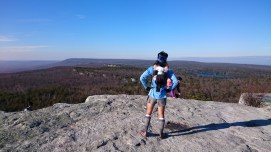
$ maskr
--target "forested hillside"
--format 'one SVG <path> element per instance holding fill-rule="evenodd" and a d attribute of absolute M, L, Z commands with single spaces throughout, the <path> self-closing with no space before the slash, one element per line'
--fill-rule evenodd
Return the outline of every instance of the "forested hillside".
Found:
<path fill-rule="evenodd" d="M 69 67 L 57 67 L 41 70 L 7 74 L 0 74 L 0 110 L 7 111 L 19 111 L 24 109 L 29 101 L 34 102 L 34 109 L 37 109 L 49 106 L 59 102 L 72 103 L 84 102 L 85 98 L 90 95 L 113 94 L 145 95 L 147 92 L 143 88 L 139 81 L 139 77 L 143 73 L 147 66 L 136 66 L 116 64 L 104 65 L 88 65 Z M 194 62 L 183 64 L 176 62 L 170 62 L 170 67 L 174 70 L 176 75 L 182 77 L 183 81 L 181 85 L 182 94 L 181 98 L 205 100 L 210 100 L 224 102 L 238 102 L 241 92 L 271 92 L 271 67 L 265 66 L 249 66 L 229 64 L 207 64 Z M 204 74 L 211 74 L 211 76 L 205 77 Z M 196 74 L 201 72 L 203 75 Z M 220 77 L 215 76 L 220 74 Z M 234 76 L 232 77 L 225 77 L 227 76 Z"/>

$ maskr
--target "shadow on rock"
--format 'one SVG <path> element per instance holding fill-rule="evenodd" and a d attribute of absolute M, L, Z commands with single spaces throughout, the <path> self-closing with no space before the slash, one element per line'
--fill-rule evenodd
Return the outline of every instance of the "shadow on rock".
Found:
<path fill-rule="evenodd" d="M 168 136 L 177 136 L 193 134 L 203 132 L 215 130 L 226 129 L 226 128 L 238 126 L 243 127 L 258 127 L 271 125 L 271 119 L 260 119 L 258 120 L 253 120 L 241 122 L 227 123 L 222 123 L 216 124 L 212 123 L 207 125 L 197 126 L 189 128 L 187 125 L 177 124 L 176 123 L 167 128 L 171 130 L 172 132 L 168 132 Z M 177 130 L 175 129 L 179 127 L 181 129 Z M 174 131 L 172 131 L 172 130 L 176 130 Z"/>

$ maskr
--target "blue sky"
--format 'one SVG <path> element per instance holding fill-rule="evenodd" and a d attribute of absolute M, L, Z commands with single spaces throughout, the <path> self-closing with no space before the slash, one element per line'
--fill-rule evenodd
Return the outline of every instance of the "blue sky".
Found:
<path fill-rule="evenodd" d="M 169 58 L 194 57 L 217 57 L 240 56 L 271 56 L 271 0 L 167 0 L 0 0 L 0 60 L 61 60 L 69 58 L 116 58 L 139 59 L 155 59 L 157 54 L 160 50 L 164 50 L 169 53 Z"/>

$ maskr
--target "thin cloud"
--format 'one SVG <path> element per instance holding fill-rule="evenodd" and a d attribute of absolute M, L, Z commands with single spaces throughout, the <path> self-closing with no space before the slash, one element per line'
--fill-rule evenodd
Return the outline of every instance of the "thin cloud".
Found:
<path fill-rule="evenodd" d="M 41 45 L 32 45 L 28 46 L 13 46 L 3 47 L 1 48 L 6 48 L 19 49 L 23 48 L 24 49 L 34 49 L 47 47 L 49 46 Z"/>
<path fill-rule="evenodd" d="M 86 16 L 81 14 L 76 14 L 75 16 L 79 19 L 84 20 L 82 19 L 86 19 Z"/>
<path fill-rule="evenodd" d="M 9 38 L 10 37 L 0 36 L 0 42 L 8 42 L 15 41 L 15 39 Z"/>
<path fill-rule="evenodd" d="M 38 49 L 45 48 L 49 47 L 45 45 L 30 45 L 28 46 L 14 46 L 0 47 L 0 52 L 27 52 L 34 51 Z"/>
<path fill-rule="evenodd" d="M 38 23 L 45 23 L 52 22 L 52 20 L 47 18 L 34 18 L 30 19 L 22 19 L 18 21 L 25 22 Z"/>

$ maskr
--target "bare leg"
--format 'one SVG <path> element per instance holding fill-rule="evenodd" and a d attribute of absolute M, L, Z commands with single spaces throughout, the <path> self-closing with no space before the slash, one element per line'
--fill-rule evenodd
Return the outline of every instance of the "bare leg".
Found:
<path fill-rule="evenodd" d="M 170 93 L 171 97 L 175 98 L 175 94 L 174 90 L 171 90 Z"/>
<path fill-rule="evenodd" d="M 147 108 L 146 115 L 147 115 L 151 116 L 154 106 L 153 104 L 149 103 L 147 103 Z"/>
<path fill-rule="evenodd" d="M 165 106 L 158 106 L 158 114 L 159 118 L 164 118 L 164 116 Z"/>

